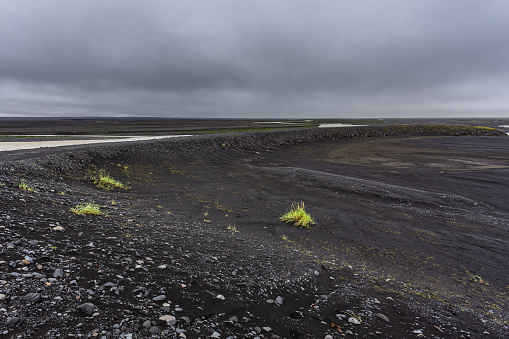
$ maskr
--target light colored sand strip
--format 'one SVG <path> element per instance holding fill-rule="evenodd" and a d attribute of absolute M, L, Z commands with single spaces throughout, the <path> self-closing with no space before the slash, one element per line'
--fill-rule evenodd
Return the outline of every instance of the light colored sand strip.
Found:
<path fill-rule="evenodd" d="M 128 142 L 160 139 L 180 137 L 188 137 L 193 135 L 169 135 L 165 136 L 136 136 L 128 137 L 124 136 L 122 137 L 116 136 L 113 138 L 104 139 L 84 140 L 61 140 L 39 141 L 13 142 L 0 142 L 0 151 L 10 151 L 28 149 L 34 149 L 46 147 L 54 147 L 78 145 L 91 144 L 103 143 L 124 142 Z"/>
<path fill-rule="evenodd" d="M 334 123 L 325 123 L 327 124 L 322 124 L 317 127 L 322 128 L 327 128 L 344 127 L 354 127 L 369 126 L 367 125 L 356 125 L 352 124 Z"/>

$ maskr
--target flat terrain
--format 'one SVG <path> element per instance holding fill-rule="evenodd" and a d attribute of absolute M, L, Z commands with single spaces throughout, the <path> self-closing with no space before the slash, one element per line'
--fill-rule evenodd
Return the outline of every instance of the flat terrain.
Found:
<path fill-rule="evenodd" d="M 0 334 L 7 338 L 23 337 L 94 336 L 116 337 L 269 338 L 379 337 L 384 338 L 503 338 L 508 330 L 509 282 L 509 137 L 488 129 L 418 127 L 376 127 L 207 134 L 186 139 L 162 140 L 104 146 L 89 146 L 0 153 L 0 230 L 3 235 L 0 247 Z M 317 224 L 306 230 L 277 220 L 296 202 L 303 202 Z M 103 190 L 95 186 L 92 178 L 102 171 L 128 185 L 129 189 Z M 79 203 L 96 202 L 106 214 L 99 216 L 78 216 L 68 211 Z M 22 180 L 35 190 L 20 190 Z"/>

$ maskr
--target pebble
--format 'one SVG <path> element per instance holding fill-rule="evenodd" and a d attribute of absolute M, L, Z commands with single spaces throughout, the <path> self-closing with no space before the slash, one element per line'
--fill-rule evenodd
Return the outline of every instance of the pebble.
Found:
<path fill-rule="evenodd" d="M 65 232 L 65 228 L 61 226 L 55 226 L 57 227 L 53 227 L 52 230 L 61 232 Z"/>
<path fill-rule="evenodd" d="M 91 303 L 86 303 L 79 305 L 77 308 L 78 310 L 81 314 L 82 315 L 86 317 L 89 317 L 93 315 L 95 309 L 95 305 Z"/>
<path fill-rule="evenodd" d="M 54 270 L 53 276 L 54 278 L 58 278 L 63 277 L 63 270 L 59 268 L 58 268 Z"/>
<path fill-rule="evenodd" d="M 281 306 L 282 304 L 283 306 L 283 298 L 280 296 L 278 296 L 275 300 L 275 302 L 276 304 Z"/>
<path fill-rule="evenodd" d="M 0 294 L 0 301 L 4 299 L 6 296 L 5 294 Z"/>
<path fill-rule="evenodd" d="M 153 334 L 157 334 L 161 333 L 161 329 L 157 326 L 151 326 L 149 330 L 150 333 Z"/>
<path fill-rule="evenodd" d="M 170 315 L 164 315 L 162 316 L 158 319 L 166 322 L 168 326 L 172 326 L 175 325 L 176 321 L 176 318 L 174 316 Z"/>
<path fill-rule="evenodd" d="M 8 317 L 10 318 L 6 318 L 8 319 L 6 320 L 4 325 L 7 327 L 13 326 L 17 324 L 20 320 L 20 318 L 16 317 Z"/>
<path fill-rule="evenodd" d="M 388 323 L 390 323 L 389 319 L 383 314 L 381 313 L 377 313 L 376 316 L 384 321 Z"/>
<path fill-rule="evenodd" d="M 166 300 L 166 295 L 160 295 L 155 297 L 151 300 L 156 301 L 162 301 Z"/>
<path fill-rule="evenodd" d="M 221 300 L 225 300 L 225 297 L 224 296 L 219 294 L 219 295 L 216 296 L 216 298 Z"/>
<path fill-rule="evenodd" d="M 211 338 L 220 338 L 220 332 L 219 334 L 216 330 L 211 336 Z"/>
<path fill-rule="evenodd" d="M 24 301 L 29 301 L 27 302 L 37 303 L 41 301 L 42 299 L 42 297 L 40 293 L 29 293 L 22 297 L 23 302 Z"/>
<path fill-rule="evenodd" d="M 362 323 L 357 319 L 353 317 L 350 317 L 348 320 L 348 322 L 353 324 L 358 325 Z"/>
<path fill-rule="evenodd" d="M 423 334 L 423 331 L 420 329 L 412 331 L 413 334 Z"/>

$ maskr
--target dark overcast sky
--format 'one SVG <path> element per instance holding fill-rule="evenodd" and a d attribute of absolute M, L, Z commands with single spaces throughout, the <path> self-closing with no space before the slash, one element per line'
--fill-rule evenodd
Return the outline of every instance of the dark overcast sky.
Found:
<path fill-rule="evenodd" d="M 230 117 L 392 117 L 509 116 L 509 0 L 435 0 L 417 1 L 373 0 L 353 1 L 331 0 L 301 1 L 297 0 L 215 1 L 63 0 L 0 0 L 0 116 L 129 116 Z"/>

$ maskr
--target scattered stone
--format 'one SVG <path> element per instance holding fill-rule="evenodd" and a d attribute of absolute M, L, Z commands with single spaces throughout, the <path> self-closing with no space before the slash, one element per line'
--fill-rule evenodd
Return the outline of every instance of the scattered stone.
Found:
<path fill-rule="evenodd" d="M 20 264 L 24 266 L 27 266 L 31 264 L 31 262 L 25 259 L 24 259 L 20 261 Z"/>
<path fill-rule="evenodd" d="M 89 317 L 93 315 L 95 309 L 95 305 L 91 303 L 86 303 L 79 305 L 77 308 L 78 310 L 81 314 L 82 315 L 86 317 Z"/>
<path fill-rule="evenodd" d="M 381 313 L 377 313 L 376 316 L 384 321 L 388 323 L 390 323 L 389 319 L 383 314 Z"/>
<path fill-rule="evenodd" d="M 357 319 L 353 317 L 350 317 L 348 320 L 348 322 L 353 324 L 358 325 L 362 323 Z"/>
<path fill-rule="evenodd" d="M 282 304 L 283 306 L 283 298 L 280 296 L 278 296 L 275 300 L 275 302 L 276 304 L 281 306 Z"/>
<path fill-rule="evenodd" d="M 157 326 L 151 326 L 149 330 L 150 333 L 153 334 L 157 334 L 161 333 L 161 329 Z"/>
<path fill-rule="evenodd" d="M 56 268 L 53 274 L 54 279 L 55 278 L 59 278 L 63 277 L 64 273 L 62 269 L 60 268 Z"/>
<path fill-rule="evenodd" d="M 6 296 L 5 294 L 0 294 L 0 301 L 4 299 Z"/>
<path fill-rule="evenodd" d="M 40 302 L 42 299 L 42 297 L 40 293 L 29 293 L 21 298 L 23 299 L 21 300 L 29 302 L 36 303 Z"/>
<path fill-rule="evenodd" d="M 176 321 L 176 318 L 174 316 L 170 315 L 164 315 L 162 316 L 158 319 L 166 322 L 168 326 L 172 326 L 175 325 Z"/>
<path fill-rule="evenodd" d="M 55 226 L 57 227 L 53 227 L 52 230 L 54 231 L 65 232 L 65 228 L 61 226 Z"/>
<path fill-rule="evenodd" d="M 219 334 L 216 330 L 211 336 L 211 338 L 220 338 L 220 332 Z"/>
<path fill-rule="evenodd" d="M 184 321 L 186 325 L 190 325 L 191 321 L 191 319 L 189 317 L 185 316 L 179 318 Z"/>
<path fill-rule="evenodd" d="M 225 297 L 224 296 L 219 294 L 219 295 L 216 296 L 216 298 L 221 300 L 225 300 Z"/>
<path fill-rule="evenodd" d="M 420 329 L 412 331 L 413 334 L 423 334 L 423 333 L 422 329 Z"/>
<path fill-rule="evenodd" d="M 16 317 L 8 317 L 10 318 L 6 318 L 8 319 L 6 320 L 4 325 L 7 327 L 13 326 L 17 324 L 20 320 L 20 318 Z"/>
<path fill-rule="evenodd" d="M 160 295 L 155 297 L 151 300 L 156 301 L 162 301 L 166 300 L 166 295 Z"/>

